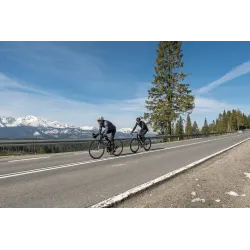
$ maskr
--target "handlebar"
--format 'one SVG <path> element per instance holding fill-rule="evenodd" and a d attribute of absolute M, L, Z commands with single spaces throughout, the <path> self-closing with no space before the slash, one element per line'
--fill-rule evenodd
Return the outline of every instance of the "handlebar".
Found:
<path fill-rule="evenodd" d="M 99 137 L 99 140 L 101 140 L 105 138 L 109 138 L 108 137 L 107 135 L 99 134 L 97 137 L 96 134 L 92 134 L 92 137 L 95 138 Z"/>

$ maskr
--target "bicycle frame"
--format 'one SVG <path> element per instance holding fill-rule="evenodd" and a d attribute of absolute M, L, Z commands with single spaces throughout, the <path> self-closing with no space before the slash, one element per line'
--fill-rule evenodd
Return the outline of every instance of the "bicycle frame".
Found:
<path fill-rule="evenodd" d="M 137 132 L 135 132 L 133 133 L 138 135 L 136 137 L 142 147 L 143 143 L 140 137 L 140 134 Z"/>
<path fill-rule="evenodd" d="M 110 150 L 111 148 L 111 142 L 109 138 L 108 137 L 106 138 L 102 136 L 101 136 L 99 140 L 99 142 L 104 144 L 107 149 Z"/>

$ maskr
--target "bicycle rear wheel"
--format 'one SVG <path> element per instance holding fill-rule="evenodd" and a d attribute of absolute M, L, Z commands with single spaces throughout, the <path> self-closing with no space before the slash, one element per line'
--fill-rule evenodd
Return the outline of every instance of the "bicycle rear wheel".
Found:
<path fill-rule="evenodd" d="M 91 143 L 89 147 L 89 155 L 94 159 L 100 159 L 103 155 L 105 151 L 105 144 L 102 142 L 98 141 L 95 141 L 91 142 Z"/>
<path fill-rule="evenodd" d="M 139 140 L 138 142 L 137 138 L 133 138 L 130 143 L 130 148 L 133 153 L 136 153 L 139 149 Z"/>
<path fill-rule="evenodd" d="M 123 150 L 123 144 L 121 140 L 115 139 L 114 142 L 114 150 L 113 155 L 118 156 L 120 156 L 122 154 Z"/>
<path fill-rule="evenodd" d="M 144 149 L 147 151 L 149 151 L 151 147 L 151 139 L 149 138 L 145 138 L 144 143 Z"/>

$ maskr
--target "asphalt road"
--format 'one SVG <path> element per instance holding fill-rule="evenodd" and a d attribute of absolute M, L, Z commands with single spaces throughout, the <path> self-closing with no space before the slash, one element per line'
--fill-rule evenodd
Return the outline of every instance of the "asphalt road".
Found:
<path fill-rule="evenodd" d="M 121 157 L 117 157 L 106 155 L 101 160 L 94 160 L 85 152 L 70 153 L 57 155 L 49 155 L 33 157 L 4 158 L 0 160 L 0 207 L 88 207 L 113 196 L 126 191 L 130 189 L 181 167 L 230 146 L 247 138 L 250 137 L 250 133 L 245 133 L 226 136 L 198 139 L 162 144 L 153 145 L 152 150 L 148 152 L 140 150 L 140 153 L 132 154 L 127 147 L 124 151 Z"/>

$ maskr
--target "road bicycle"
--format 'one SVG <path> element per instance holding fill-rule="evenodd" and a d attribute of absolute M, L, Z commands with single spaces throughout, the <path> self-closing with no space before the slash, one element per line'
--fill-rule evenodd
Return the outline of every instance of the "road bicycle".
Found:
<path fill-rule="evenodd" d="M 144 144 L 141 139 L 140 132 L 138 133 L 139 132 L 134 132 L 132 133 L 137 135 L 136 138 L 133 138 L 130 143 L 130 148 L 133 153 L 136 153 L 139 149 L 139 147 L 143 148 L 147 151 L 149 151 L 151 147 L 151 139 L 147 137 L 144 137 Z"/>
<path fill-rule="evenodd" d="M 123 145 L 122 141 L 118 139 L 114 139 L 113 147 L 112 148 L 111 142 L 108 138 L 101 136 L 99 136 L 101 137 L 97 140 L 92 141 L 89 147 L 89 155 L 94 159 L 100 159 L 104 154 L 105 150 L 112 155 L 116 156 L 120 156 L 123 151 Z M 93 134 L 92 135 L 95 139 L 95 134 Z"/>

